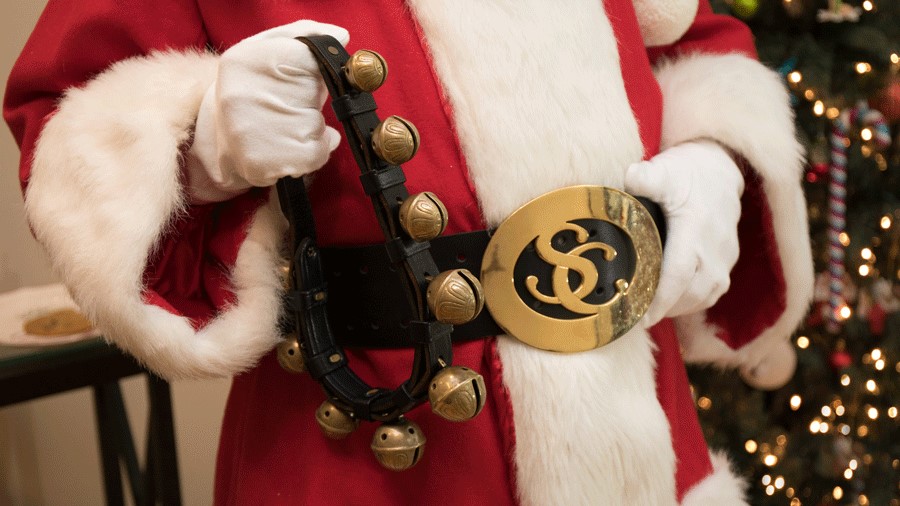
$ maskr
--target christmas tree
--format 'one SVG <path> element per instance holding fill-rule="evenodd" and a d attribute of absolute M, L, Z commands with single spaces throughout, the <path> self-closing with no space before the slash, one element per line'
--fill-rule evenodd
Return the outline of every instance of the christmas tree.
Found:
<path fill-rule="evenodd" d="M 808 152 L 805 186 L 817 277 L 815 302 L 809 317 L 793 339 L 798 353 L 798 370 L 789 383 L 777 391 L 763 392 L 750 389 L 735 374 L 699 369 L 689 371 L 705 433 L 712 447 L 727 449 L 750 484 L 751 505 L 900 505 L 900 252 L 900 103 L 900 0 L 863 0 L 856 2 L 813 0 L 714 0 L 715 10 L 739 17 L 753 29 L 761 61 L 781 73 L 792 95 L 798 133 Z"/>

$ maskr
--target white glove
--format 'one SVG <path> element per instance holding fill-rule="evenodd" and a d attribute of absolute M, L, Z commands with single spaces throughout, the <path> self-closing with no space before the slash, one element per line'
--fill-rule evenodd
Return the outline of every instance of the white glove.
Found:
<path fill-rule="evenodd" d="M 277 180 L 285 176 L 298 177 L 312 172 L 324 165 L 340 140 L 340 133 L 325 124 L 321 109 L 328 95 L 316 62 L 308 47 L 293 38 L 311 35 L 332 35 L 345 46 L 349 40 L 349 33 L 341 27 L 304 20 L 267 30 L 243 40 L 224 52 L 220 58 L 217 79 L 209 88 L 200 106 L 193 143 L 186 156 L 186 170 L 189 192 L 194 202 L 215 202 L 225 200 L 245 191 L 252 186 L 262 187 L 274 185 Z"/>
<path fill-rule="evenodd" d="M 685 143 L 668 149 L 649 160 L 631 165 L 626 172 L 625 187 L 629 193 L 649 198 L 660 204 L 666 216 L 667 238 L 663 254 L 661 277 L 656 293 L 643 321 L 648 328 L 663 318 L 695 313 L 711 307 L 727 290 L 730 284 L 730 272 L 737 260 L 739 253 L 737 226 L 741 210 L 740 200 L 744 187 L 744 181 L 740 170 L 724 148 L 709 140 Z"/>

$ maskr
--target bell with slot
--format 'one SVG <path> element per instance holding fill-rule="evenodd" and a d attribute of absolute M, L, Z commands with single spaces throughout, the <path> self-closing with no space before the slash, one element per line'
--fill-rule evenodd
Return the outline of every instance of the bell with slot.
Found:
<path fill-rule="evenodd" d="M 371 447 L 379 463 L 386 468 L 395 471 L 402 471 L 413 467 L 422 457 L 426 440 L 425 436 L 418 425 L 403 418 L 394 422 L 384 424 L 376 430 L 372 440 Z"/>
<path fill-rule="evenodd" d="M 428 241 L 440 235 L 446 227 L 448 220 L 448 213 L 442 202 L 432 192 L 423 192 L 407 197 L 399 208 L 399 220 L 402 227 L 413 240 L 420 241 Z"/>
<path fill-rule="evenodd" d="M 291 373 L 304 373 L 306 369 L 304 361 L 298 341 L 295 336 L 291 335 L 277 344 L 277 359 L 282 368 Z"/>
<path fill-rule="evenodd" d="M 442 272 L 431 280 L 426 291 L 427 304 L 431 312 L 438 321 L 455 325 L 460 325 L 470 322 L 479 315 L 484 305 L 484 296 L 480 281 L 468 269 L 455 269 Z"/>
<path fill-rule="evenodd" d="M 419 147 L 419 133 L 413 124 L 398 116 L 390 116 L 381 122 L 374 130 L 372 134 L 372 147 L 377 156 L 388 163 L 394 165 L 399 165 L 412 159 Z"/>
<path fill-rule="evenodd" d="M 483 409 L 486 398 L 486 390 L 483 377 L 478 373 L 468 368 L 459 366 L 451 366 L 443 369 L 434 376 L 429 388 L 429 399 L 433 412 L 450 421 L 461 422 L 474 418 Z"/>
<path fill-rule="evenodd" d="M 359 426 L 360 421 L 336 407 L 330 400 L 325 400 L 316 411 L 316 420 L 326 437 L 333 439 L 343 439 L 353 432 Z"/>
<path fill-rule="evenodd" d="M 381 55 L 374 51 L 368 50 L 357 50 L 349 59 L 344 66 L 344 72 L 347 79 L 350 84 L 359 91 L 372 92 L 379 88 L 386 80 L 388 70 L 386 62 Z"/>

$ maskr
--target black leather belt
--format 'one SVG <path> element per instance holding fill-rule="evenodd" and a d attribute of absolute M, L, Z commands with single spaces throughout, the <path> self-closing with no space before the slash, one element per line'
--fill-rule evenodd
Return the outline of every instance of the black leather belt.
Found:
<path fill-rule="evenodd" d="M 341 346 L 361 348 L 401 348 L 414 346 L 407 336 L 407 324 L 414 319 L 402 287 L 396 282 L 397 274 L 383 243 L 360 247 L 320 248 L 328 286 L 329 300 L 327 310 L 332 329 Z M 481 272 L 483 255 L 492 235 L 487 230 L 443 236 L 430 240 L 431 254 L 439 271 L 464 268 L 476 274 Z M 613 246 L 622 253 L 617 260 L 599 271 L 601 276 L 600 289 L 609 292 L 595 294 L 598 303 L 612 295 L 612 285 L 618 278 L 630 279 L 634 268 L 629 243 L 616 227 L 608 224 L 597 228 L 597 239 Z M 471 322 L 453 327 L 452 338 L 454 342 L 468 341 L 504 333 L 486 309 Z M 637 198 L 647 208 L 656 223 L 662 242 L 665 243 L 665 219 L 659 205 L 645 198 Z M 540 271 L 553 268 L 534 256 L 523 258 L 522 270 L 545 279 L 550 277 Z M 567 238 L 562 234 L 559 239 L 563 242 Z"/>

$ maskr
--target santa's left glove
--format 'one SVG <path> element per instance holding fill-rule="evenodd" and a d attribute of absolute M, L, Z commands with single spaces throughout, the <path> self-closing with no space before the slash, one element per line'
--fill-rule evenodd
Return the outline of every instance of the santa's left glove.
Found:
<path fill-rule="evenodd" d="M 193 203 L 206 203 L 226 200 L 251 188 L 272 186 L 282 177 L 298 177 L 311 173 L 324 165 L 341 139 L 337 130 L 326 125 L 321 110 L 328 94 L 316 62 L 307 46 L 294 38 L 302 36 L 331 35 L 345 46 L 349 40 L 349 32 L 337 26 L 303 20 L 264 31 L 236 44 L 221 55 L 216 81 L 209 88 L 200 107 L 192 145 L 186 153 L 185 168 L 189 197 Z"/>
<path fill-rule="evenodd" d="M 739 252 L 737 227 L 741 212 L 740 199 L 744 189 L 744 181 L 740 170 L 727 151 L 712 141 L 698 141 L 681 144 L 667 149 L 650 160 L 631 165 L 626 172 L 625 187 L 629 193 L 650 198 L 660 204 L 665 214 L 667 231 L 659 284 L 651 304 L 643 320 L 644 326 L 652 326 L 664 318 L 696 313 L 711 307 L 730 287 L 730 273 L 738 258 Z"/>

